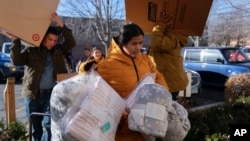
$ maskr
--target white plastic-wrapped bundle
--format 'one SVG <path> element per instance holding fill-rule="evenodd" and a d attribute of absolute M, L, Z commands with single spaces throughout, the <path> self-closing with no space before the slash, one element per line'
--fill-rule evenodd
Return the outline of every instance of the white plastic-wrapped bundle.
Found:
<path fill-rule="evenodd" d="M 135 102 L 132 107 L 129 114 L 128 118 L 129 128 L 132 130 L 140 132 L 144 134 L 150 135 L 158 137 L 164 137 L 166 133 L 168 126 L 168 113 L 171 109 L 172 105 L 172 97 L 171 95 L 166 88 L 158 84 L 143 84 L 138 90 L 136 94 Z"/>
<path fill-rule="evenodd" d="M 166 141 L 182 141 L 186 136 L 191 127 L 190 122 L 188 118 L 188 113 L 186 109 L 181 105 L 178 102 L 174 101 L 173 102 L 173 103 L 171 111 L 169 112 L 168 123 L 169 124 L 168 127 L 166 134 L 163 140 Z"/>
<path fill-rule="evenodd" d="M 106 83 L 100 76 L 96 76 L 97 78 L 95 84 L 91 85 L 92 91 L 88 94 L 79 106 L 80 106 L 80 110 L 76 114 L 68 123 L 65 129 L 65 133 L 71 136 L 80 141 L 101 141 L 99 140 L 106 141 L 113 141 L 115 137 L 116 130 L 123 112 L 125 109 L 125 105 L 124 101 L 113 88 Z"/>
<path fill-rule="evenodd" d="M 72 115 L 73 117 L 74 113 L 72 109 L 73 104 L 77 105 L 75 101 L 76 100 L 78 100 L 78 104 L 86 96 L 88 92 L 88 88 L 87 88 L 91 83 L 92 79 L 94 74 L 92 73 L 80 74 L 75 76 L 68 79 L 66 79 L 58 83 L 53 89 L 50 101 L 51 111 L 51 122 L 52 140 L 55 141 L 67 141 L 67 136 L 64 136 L 63 133 L 62 126 L 65 126 L 65 124 L 68 121 L 64 118 L 67 111 L 68 113 L 69 109 L 71 109 Z M 72 141 L 75 139 L 68 139 Z M 77 110 L 75 106 L 75 110 Z M 69 119 L 72 117 L 68 117 Z"/>
<path fill-rule="evenodd" d="M 52 117 L 52 137 L 53 141 L 82 141 L 86 140 L 91 141 L 96 141 L 101 140 L 106 141 L 110 141 L 114 140 L 116 130 L 122 114 L 125 108 L 125 104 L 123 99 L 118 95 L 116 91 L 107 84 L 96 72 L 93 72 L 80 78 L 79 76 L 58 83 L 59 86 L 55 87 L 52 93 L 52 97 L 57 96 L 51 99 L 52 111 L 51 109 Z M 82 79 L 81 84 L 75 83 L 75 88 L 72 84 L 72 80 L 76 79 Z M 60 84 L 63 83 L 64 85 Z"/>

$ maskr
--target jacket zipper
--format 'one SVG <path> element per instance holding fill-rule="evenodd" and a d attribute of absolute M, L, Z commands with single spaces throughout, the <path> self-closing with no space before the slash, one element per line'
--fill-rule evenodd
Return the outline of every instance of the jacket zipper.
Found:
<path fill-rule="evenodd" d="M 132 61 L 135 69 L 137 78 L 137 82 L 139 82 L 139 78 L 138 71 L 133 58 L 131 58 Z"/>

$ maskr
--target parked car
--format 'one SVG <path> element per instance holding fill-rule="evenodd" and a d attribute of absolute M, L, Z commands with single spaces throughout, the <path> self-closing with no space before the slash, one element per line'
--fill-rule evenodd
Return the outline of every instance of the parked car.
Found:
<path fill-rule="evenodd" d="M 201 91 L 202 82 L 201 84 L 202 81 L 201 78 L 198 72 L 185 68 L 185 71 L 191 73 L 191 94 L 199 94 Z M 141 50 L 142 53 L 147 54 L 147 48 L 144 48 L 144 46 Z"/>
<path fill-rule="evenodd" d="M 232 76 L 237 74 L 244 73 L 249 73 L 250 71 L 250 60 L 242 50 L 241 48 L 231 47 L 184 47 L 182 50 L 182 55 L 183 59 L 184 67 L 198 72 L 200 74 L 202 81 L 202 85 L 210 85 L 214 86 L 223 87 L 227 79 Z"/>
<path fill-rule="evenodd" d="M 11 42 L 4 42 L 2 45 L 2 49 L 1 49 L 3 54 L 5 54 L 9 56 L 10 56 L 10 48 L 12 44 Z M 25 46 L 23 43 L 21 46 L 21 49 L 24 49 L 25 47 Z"/>
<path fill-rule="evenodd" d="M 22 66 L 15 66 L 13 65 L 9 56 L 0 52 L 0 81 L 2 81 L 8 78 L 9 77 L 15 77 L 17 79 L 21 79 L 19 78 L 23 77 L 24 71 L 24 67 Z"/>

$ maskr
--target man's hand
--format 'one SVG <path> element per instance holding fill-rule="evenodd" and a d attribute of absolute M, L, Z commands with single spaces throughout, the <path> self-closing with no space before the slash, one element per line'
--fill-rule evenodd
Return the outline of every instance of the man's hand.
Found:
<path fill-rule="evenodd" d="M 4 30 L 3 29 L 2 34 L 8 37 L 12 40 L 18 39 L 18 37 Z"/>
<path fill-rule="evenodd" d="M 64 25 L 62 21 L 58 15 L 57 13 L 53 13 L 51 19 L 51 21 L 56 23 L 56 26 L 58 26 L 62 28 Z"/>
<path fill-rule="evenodd" d="M 160 13 L 160 16 L 158 20 L 158 23 L 164 25 L 166 29 L 167 28 L 170 28 L 172 26 L 173 22 L 172 19 L 173 21 L 172 17 L 168 12 L 164 11 Z"/>

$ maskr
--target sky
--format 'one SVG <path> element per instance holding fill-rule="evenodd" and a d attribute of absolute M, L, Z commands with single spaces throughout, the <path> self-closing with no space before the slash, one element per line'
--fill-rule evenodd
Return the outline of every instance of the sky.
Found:
<path fill-rule="evenodd" d="M 250 0 L 213 0 L 213 8 L 211 8 L 210 15 L 212 16 L 224 13 L 227 13 L 234 9 L 238 9 L 241 7 L 238 5 L 242 5 L 248 8 L 248 10 L 246 12 L 246 16 L 249 16 L 250 18 Z M 79 0 L 60 0 L 60 2 L 58 6 L 57 13 L 62 16 L 77 17 L 81 16 L 83 15 L 79 15 L 72 13 L 74 12 L 66 12 L 65 11 L 62 5 L 66 5 L 70 7 L 70 4 L 67 4 L 67 1 L 72 1 L 72 2 L 77 1 Z M 118 6 L 120 6 L 124 9 L 124 0 L 120 0 L 122 4 Z M 80 0 L 83 2 L 87 2 L 87 0 Z M 62 12 L 63 10 L 64 12 Z"/>
<path fill-rule="evenodd" d="M 246 19 L 250 18 L 250 0 L 214 0 L 213 5 L 210 11 L 209 18 L 208 16 L 209 21 L 213 22 L 222 16 L 231 16 L 234 12 L 232 11 L 243 11 L 243 15 L 240 15 L 242 16 L 237 18 L 240 19 Z"/>
<path fill-rule="evenodd" d="M 65 8 L 64 8 L 66 4 L 68 7 L 72 7 L 71 6 L 69 3 L 68 5 L 68 1 L 73 1 L 71 2 L 77 1 L 77 2 L 79 1 L 86 2 L 87 4 L 88 0 L 60 0 L 57 10 L 57 13 L 61 16 L 76 17 L 81 17 L 83 16 L 76 13 L 70 12 L 65 12 Z M 124 0 L 117 0 L 120 1 L 119 7 L 120 5 L 121 9 L 124 9 L 125 5 L 124 7 L 125 3 L 124 5 Z M 80 3 L 79 5 L 79 10 L 80 8 Z M 124 19 L 126 18 L 124 17 L 123 17 Z"/>

